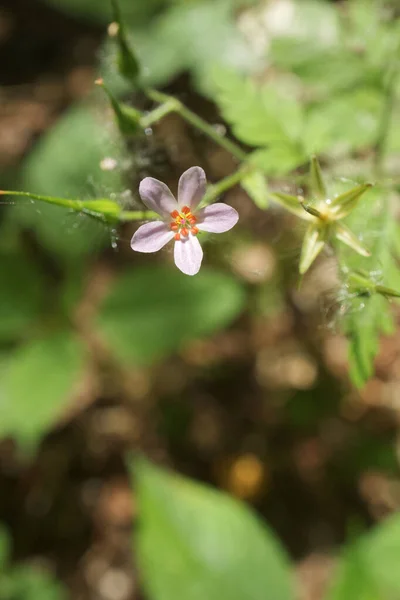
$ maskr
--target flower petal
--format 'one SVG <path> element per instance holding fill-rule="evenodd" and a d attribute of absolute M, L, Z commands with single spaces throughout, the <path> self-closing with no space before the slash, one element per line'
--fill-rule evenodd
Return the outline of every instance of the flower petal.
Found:
<path fill-rule="evenodd" d="M 176 266 L 184 273 L 188 275 L 194 275 L 199 272 L 203 256 L 203 252 L 199 241 L 196 236 L 190 235 L 186 238 L 175 242 L 174 253 L 174 258 Z"/>
<path fill-rule="evenodd" d="M 204 170 L 197 166 L 188 169 L 180 176 L 178 187 L 178 202 L 180 207 L 187 206 L 193 210 L 195 210 L 204 196 L 206 188 L 206 176 Z"/>
<path fill-rule="evenodd" d="M 144 204 L 151 210 L 156 212 L 164 217 L 170 215 L 170 213 L 177 209 L 178 205 L 174 197 L 166 184 L 152 177 L 147 177 L 141 181 L 139 188 L 139 193 Z"/>
<path fill-rule="evenodd" d="M 222 233 L 231 229 L 237 222 L 239 218 L 238 212 L 230 206 L 224 203 L 216 203 L 199 210 L 196 216 L 198 220 L 196 224 L 199 230 L 216 233 Z"/>
<path fill-rule="evenodd" d="M 167 225 L 161 221 L 154 221 L 140 226 L 133 236 L 131 242 L 131 248 L 136 251 L 140 252 L 149 253 L 158 251 L 174 237 L 174 232 L 168 229 Z"/>

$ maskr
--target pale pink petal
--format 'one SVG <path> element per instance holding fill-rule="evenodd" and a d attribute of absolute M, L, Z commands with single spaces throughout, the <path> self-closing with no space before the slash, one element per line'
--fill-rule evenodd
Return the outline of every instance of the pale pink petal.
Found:
<path fill-rule="evenodd" d="M 193 210 L 195 210 L 204 196 L 206 188 L 206 176 L 204 170 L 201 168 L 196 166 L 190 168 L 183 173 L 179 180 L 178 189 L 178 202 L 180 207 L 188 206 Z"/>
<path fill-rule="evenodd" d="M 178 241 L 175 241 L 174 252 L 174 258 L 176 266 L 184 273 L 188 275 L 193 275 L 197 274 L 200 268 L 203 256 L 203 252 L 200 244 L 196 236 L 190 235 L 186 238 L 182 238 Z"/>
<path fill-rule="evenodd" d="M 160 221 L 154 221 L 140 226 L 133 236 L 131 242 L 131 248 L 136 251 L 140 252 L 149 253 L 158 251 L 174 237 L 174 232 L 170 230 L 164 222 Z"/>
<path fill-rule="evenodd" d="M 237 222 L 239 218 L 238 212 L 234 208 L 223 203 L 216 203 L 199 210 L 196 214 L 198 221 L 196 224 L 199 230 L 215 233 L 222 233 L 231 229 Z"/>
<path fill-rule="evenodd" d="M 152 177 L 147 177 L 141 181 L 139 188 L 139 193 L 144 204 L 151 210 L 156 212 L 164 217 L 169 216 L 171 212 L 178 209 L 178 205 L 174 197 L 166 184 Z"/>

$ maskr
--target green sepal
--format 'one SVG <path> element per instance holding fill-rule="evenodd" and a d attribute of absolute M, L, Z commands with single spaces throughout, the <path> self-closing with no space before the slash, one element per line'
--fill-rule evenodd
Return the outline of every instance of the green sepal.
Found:
<path fill-rule="evenodd" d="M 349 215 L 356 206 L 360 198 L 372 185 L 371 183 L 365 183 L 355 187 L 340 195 L 333 199 L 330 205 L 330 209 L 335 215 L 335 219 L 341 219 Z"/>
<path fill-rule="evenodd" d="M 113 18 L 118 27 L 117 31 L 115 35 L 118 46 L 118 50 L 117 63 L 120 74 L 137 85 L 140 73 L 140 65 L 127 39 L 125 28 L 122 18 L 120 8 L 117 0 L 111 0 L 113 12 Z"/>
<path fill-rule="evenodd" d="M 362 294 L 367 294 L 378 293 L 388 298 L 392 297 L 396 298 L 400 298 L 400 292 L 392 288 L 387 287 L 376 283 L 364 275 L 365 274 L 358 272 L 350 272 L 347 277 L 348 282 L 351 288 L 356 292 Z"/>
<path fill-rule="evenodd" d="M 322 172 L 319 162 L 316 156 L 311 157 L 310 170 L 310 183 L 312 195 L 319 200 L 326 200 L 328 196 L 327 195 L 327 191 Z"/>
<path fill-rule="evenodd" d="M 311 224 L 306 231 L 303 242 L 299 268 L 300 274 L 305 274 L 323 248 L 326 240 L 328 227 L 326 226 L 321 226 L 317 224 Z"/>
<path fill-rule="evenodd" d="M 337 223 L 335 226 L 335 237 L 342 242 L 354 250 L 359 254 L 366 257 L 372 256 L 371 255 L 370 251 L 363 246 L 355 234 L 348 228 L 342 224 Z"/>
<path fill-rule="evenodd" d="M 304 210 L 302 200 L 300 197 L 284 193 L 278 192 L 268 192 L 271 199 L 279 204 L 283 207 L 290 212 L 303 219 L 309 221 L 314 221 L 314 219 L 309 213 Z"/>
<path fill-rule="evenodd" d="M 122 135 L 127 136 L 135 135 L 144 129 L 141 124 L 142 113 L 141 112 L 126 104 L 117 100 L 117 99 L 102 79 L 99 79 L 94 82 L 104 90 L 108 97 L 114 113 L 117 125 Z"/>

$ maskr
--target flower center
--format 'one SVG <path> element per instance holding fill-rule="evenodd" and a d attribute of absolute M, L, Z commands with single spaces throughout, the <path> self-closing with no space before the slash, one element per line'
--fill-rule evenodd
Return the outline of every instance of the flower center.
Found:
<path fill-rule="evenodd" d="M 175 239 L 180 241 L 181 236 L 186 237 L 188 236 L 190 231 L 193 235 L 197 235 L 199 230 L 195 225 L 197 221 L 196 217 L 192 213 L 188 206 L 184 206 L 180 212 L 176 210 L 170 213 L 173 220 L 170 224 L 171 231 L 175 231 Z"/>

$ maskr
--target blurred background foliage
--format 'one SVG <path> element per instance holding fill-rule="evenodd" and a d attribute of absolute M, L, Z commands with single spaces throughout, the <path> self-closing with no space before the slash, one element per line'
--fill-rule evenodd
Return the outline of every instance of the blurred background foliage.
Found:
<path fill-rule="evenodd" d="M 206 238 L 204 266 L 198 276 L 189 279 L 174 269 L 170 248 L 154 256 L 134 255 L 128 245 L 136 224 L 115 227 L 86 215 L 24 199 L 4 199 L 0 213 L 0 599 L 198 600 L 225 597 L 234 600 L 393 600 L 400 597 L 400 479 L 399 474 L 400 316 L 397 304 L 376 293 L 356 294 L 346 280 L 349 269 L 362 272 L 373 282 L 399 290 L 400 96 L 400 6 L 393 0 L 119 0 L 129 38 L 139 57 L 144 82 L 175 96 L 247 151 L 254 171 L 223 198 L 240 212 L 239 226 L 218 240 Z M 179 174 L 194 164 L 202 165 L 214 184 L 237 169 L 236 159 L 173 114 L 143 133 L 123 139 L 104 95 L 92 82 L 101 75 L 118 97 L 146 112 L 154 105 L 116 73 L 115 47 L 106 34 L 112 14 L 108 0 L 4 0 L 0 9 L 0 186 L 81 200 L 109 198 L 128 210 L 142 207 L 136 189 L 143 176 L 158 177 L 176 190 Z M 299 285 L 298 266 L 304 227 L 297 217 L 267 199 L 267 190 L 299 195 L 308 192 L 307 165 L 311 153 L 319 154 L 332 195 L 367 180 L 376 184 L 346 221 L 372 252 L 372 258 L 362 258 L 346 247 L 325 250 Z"/>

